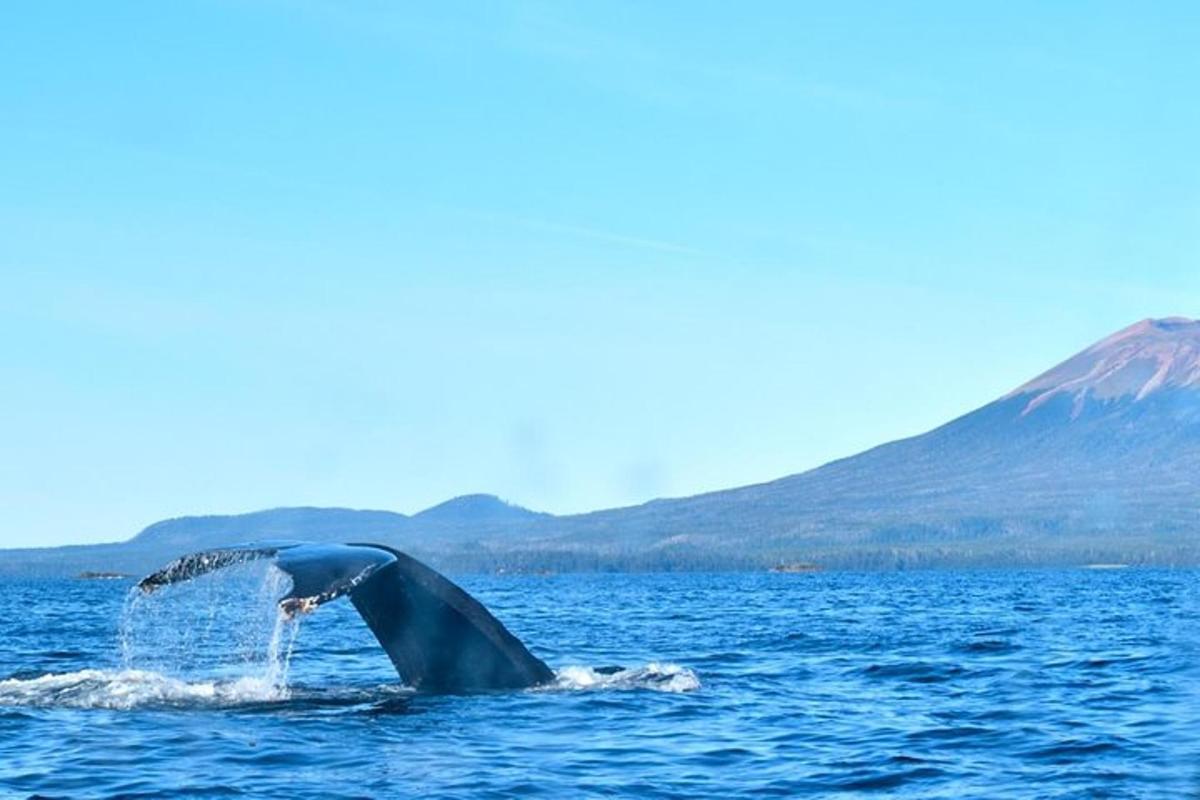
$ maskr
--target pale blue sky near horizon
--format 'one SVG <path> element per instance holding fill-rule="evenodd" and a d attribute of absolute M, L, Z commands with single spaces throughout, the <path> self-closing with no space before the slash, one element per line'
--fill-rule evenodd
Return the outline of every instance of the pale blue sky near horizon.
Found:
<path fill-rule="evenodd" d="M 1200 315 L 1200 102 L 1200 7 L 1187 3 L 441 3 L 214 1 L 72 3 L 51 1 L 7 6 L 0 29 L 0 448 L 0 547 L 121 540 L 162 517 L 304 504 L 416 511 L 458 494 L 485 491 L 542 511 L 576 512 L 769 480 L 930 428 L 988 402 L 1113 330 L 1148 316 Z"/>

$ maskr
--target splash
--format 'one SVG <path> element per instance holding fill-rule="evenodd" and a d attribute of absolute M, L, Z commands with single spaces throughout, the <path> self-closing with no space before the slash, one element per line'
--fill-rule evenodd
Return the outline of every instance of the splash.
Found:
<path fill-rule="evenodd" d="M 585 666 L 569 666 L 558 669 L 555 674 L 555 684 L 545 688 L 563 690 L 618 690 L 641 689 L 672 693 L 690 692 L 699 689 L 701 685 L 699 678 L 693 670 L 676 664 L 652 662 L 643 667 L 607 671 Z"/>
<path fill-rule="evenodd" d="M 120 671 L 87 676 L 86 681 L 104 680 L 109 690 L 120 694 L 130 690 L 135 697 L 145 696 L 155 701 L 165 698 L 213 699 L 225 702 L 287 699 L 289 666 L 300 626 L 300 617 L 282 613 L 277 602 L 290 588 L 290 577 L 270 564 L 242 564 L 149 594 L 134 588 L 126 598 L 119 628 Z"/>
<path fill-rule="evenodd" d="M 151 707 L 190 707 L 203 706 L 224 707 L 284 700 L 287 695 L 276 685 L 255 676 L 226 681 L 208 680 L 188 681 L 154 672 L 134 669 L 118 670 L 87 669 L 70 673 L 50 674 L 28 679 L 16 678 L 0 681 L 0 706 L 55 707 L 124 710 Z"/>

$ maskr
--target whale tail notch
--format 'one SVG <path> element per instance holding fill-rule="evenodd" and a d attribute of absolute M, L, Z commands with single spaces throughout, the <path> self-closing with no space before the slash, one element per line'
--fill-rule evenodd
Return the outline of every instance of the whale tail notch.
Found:
<path fill-rule="evenodd" d="M 347 594 L 407 685 L 422 691 L 448 693 L 523 688 L 553 681 L 554 674 L 473 597 L 439 573 L 402 552 L 377 544 L 319 544 L 280 542 L 236 546 L 186 555 L 143 579 L 137 587 L 145 592 L 247 561 L 269 558 L 292 578 L 292 590 L 279 601 L 280 610 L 289 615 L 310 612 L 325 603 Z"/>

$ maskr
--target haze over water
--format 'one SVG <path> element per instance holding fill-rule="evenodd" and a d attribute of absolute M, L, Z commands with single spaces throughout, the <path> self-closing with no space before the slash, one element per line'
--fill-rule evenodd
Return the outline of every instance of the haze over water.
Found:
<path fill-rule="evenodd" d="M 0 795 L 107 796 L 479 797 L 570 796 L 1179 797 L 1198 790 L 1194 620 L 1200 607 L 1195 571 L 1128 570 L 971 573 L 471 576 L 458 579 L 559 673 L 557 686 L 538 690 L 455 697 L 415 696 L 398 686 L 392 666 L 347 602 L 339 600 L 292 627 L 275 623 L 270 604 L 279 587 L 251 574 L 205 584 L 132 608 L 122 624 L 128 581 L 8 581 L 0 594 Z M 610 664 L 628 668 L 610 677 L 594 670 Z"/>

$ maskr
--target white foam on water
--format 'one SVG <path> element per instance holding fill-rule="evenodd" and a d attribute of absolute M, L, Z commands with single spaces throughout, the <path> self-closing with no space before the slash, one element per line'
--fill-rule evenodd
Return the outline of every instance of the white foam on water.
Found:
<path fill-rule="evenodd" d="M 187 681 L 150 671 L 132 669 L 114 670 L 86 669 L 68 673 L 54 673 L 28 679 L 16 678 L 0 681 L 0 706 L 57 707 L 125 710 L 150 706 L 226 706 L 287 700 L 287 689 L 260 677 L 243 677 L 226 681 L 209 680 Z"/>
<path fill-rule="evenodd" d="M 702 685 L 694 670 L 676 664 L 651 662 L 643 667 L 629 668 L 606 674 L 586 666 L 567 666 L 555 670 L 555 683 L 545 688 L 564 690 L 619 690 L 642 689 L 664 692 L 679 693 L 697 690 Z"/>

